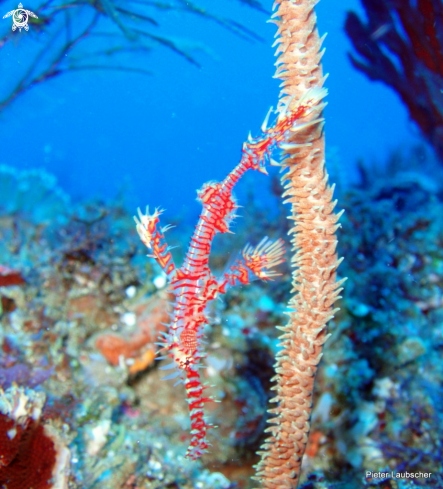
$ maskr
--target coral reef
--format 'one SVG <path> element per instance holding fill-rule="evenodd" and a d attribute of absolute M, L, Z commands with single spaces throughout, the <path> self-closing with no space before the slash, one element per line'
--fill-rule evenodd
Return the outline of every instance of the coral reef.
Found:
<path fill-rule="evenodd" d="M 5 255 L 5 266 L 20 270 L 25 283 L 0 287 L 0 294 L 11 305 L 1 313 L 0 341 L 2 352 L 0 363 L 0 379 L 4 388 L 16 385 L 44 392 L 47 399 L 41 422 L 51 424 L 66 437 L 71 453 L 70 489 L 91 488 L 115 489 L 131 485 L 145 489 L 179 486 L 186 489 L 193 487 L 227 489 L 232 486 L 226 476 L 247 480 L 252 471 L 251 451 L 256 447 L 266 411 L 268 380 L 272 374 L 269 365 L 266 379 L 262 375 L 261 357 L 269 364 L 274 343 L 267 336 L 275 325 L 282 322 L 284 309 L 280 297 L 286 297 L 281 285 L 274 283 L 263 289 L 252 283 L 250 292 L 227 293 L 225 303 L 213 304 L 214 328 L 208 331 L 208 368 L 202 371 L 204 381 L 215 385 L 215 393 L 222 403 L 208 413 L 221 428 L 213 441 L 214 451 L 202 462 L 189 462 L 184 459 L 189 442 L 188 407 L 179 388 L 159 380 L 165 375 L 152 360 L 157 333 L 161 331 L 168 311 L 164 277 L 158 266 L 136 253 L 138 240 L 129 212 L 115 203 L 92 203 L 71 205 L 69 209 L 60 209 L 57 199 L 35 203 L 49 208 L 44 213 L 54 212 L 60 221 L 54 230 L 49 220 L 41 221 L 17 207 L 4 210 L 0 225 L 0 233 L 9 238 L 18 229 L 22 238 Z M 238 452 L 250 459 L 241 470 L 229 460 L 238 459 Z M 204 467 L 216 466 L 219 472 L 211 472 Z M 225 314 L 229 317 L 230 327 L 225 326 Z M 24 178 L 17 172 L 7 172 L 18 178 Z M 44 184 L 43 179 L 36 179 L 36 186 Z M 180 234 L 176 239 L 185 241 Z"/>
<path fill-rule="evenodd" d="M 371 79 L 381 81 L 394 89 L 408 109 L 411 119 L 416 122 L 425 138 L 434 148 L 439 159 L 443 162 L 443 95 L 441 91 L 443 84 L 443 8 L 442 0 L 361 0 L 367 15 L 367 22 L 362 21 L 354 12 L 349 12 L 346 20 L 345 29 L 359 56 L 350 55 L 352 64 Z"/>
<path fill-rule="evenodd" d="M 5 392 L 24 392 L 29 398 L 46 396 L 38 426 L 55 430 L 70 451 L 69 489 L 119 489 L 126 487 L 161 489 L 170 487 L 212 489 L 252 488 L 258 483 L 250 481 L 267 416 L 273 378 L 272 360 L 280 349 L 276 325 L 283 324 L 289 296 L 289 269 L 281 267 L 284 275 L 279 281 L 228 290 L 223 301 L 216 301 L 210 306 L 211 326 L 203 328 L 208 340 L 202 381 L 213 385 L 213 394 L 222 403 L 207 405 L 208 415 L 219 428 L 213 431 L 211 452 L 195 463 L 184 458 L 190 440 L 188 408 L 182 389 L 160 379 L 165 375 L 158 362 L 148 362 L 132 373 L 131 366 L 153 348 L 152 337 L 162 328 L 160 307 L 168 301 L 163 274 L 156 264 L 136 252 L 139 240 L 128 212 L 116 203 L 73 204 L 55 234 L 48 223 L 33 222 L 27 214 L 14 209 L 14 221 L 22 236 L 33 236 L 33 240 L 21 239 L 14 253 L 5 255 L 5 266 L 20 271 L 25 283 L 0 287 L 0 295 L 8 300 L 11 307 L 4 307 L 0 318 L 0 378 Z M 440 435 L 443 370 L 441 359 L 442 337 L 443 231 L 440 217 L 443 211 L 443 191 L 437 165 L 419 147 L 408 156 L 394 153 L 385 171 L 361 166 L 361 185 L 342 191 L 341 205 L 346 209 L 338 252 L 349 257 L 342 266 L 349 280 L 317 376 L 310 437 L 304 457 L 300 487 L 307 489 L 380 487 L 380 481 L 362 479 L 366 470 L 433 472 L 431 480 L 383 480 L 383 488 L 441 487 L 442 448 Z M 110 335 L 120 339 L 115 349 L 99 350 L 96 341 Z M 125 355 L 121 345 L 132 345 L 139 334 L 144 337 L 142 346 Z M 0 233 L 7 235 L 13 216 L 5 213 L 0 221 Z M 224 266 L 225 246 L 213 249 L 214 262 Z M 234 241 L 247 241 L 249 230 L 238 226 Z M 272 218 L 264 218 L 261 232 L 276 231 Z M 187 241 L 188 237 L 179 233 L 172 236 L 174 244 Z M 259 213 L 251 200 L 250 216 Z"/>

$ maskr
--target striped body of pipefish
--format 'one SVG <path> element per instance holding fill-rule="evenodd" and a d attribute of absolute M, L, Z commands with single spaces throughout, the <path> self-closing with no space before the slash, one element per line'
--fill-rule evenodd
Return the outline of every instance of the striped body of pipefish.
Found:
<path fill-rule="evenodd" d="M 285 250 L 283 240 L 271 241 L 266 237 L 255 247 L 248 244 L 230 267 L 218 278 L 213 275 L 209 267 L 209 259 L 212 243 L 216 234 L 232 232 L 229 228 L 238 206 L 232 192 L 235 185 L 246 171 L 250 169 L 266 173 L 265 164 L 277 165 L 272 158 L 272 152 L 278 147 L 285 148 L 288 131 L 304 130 L 304 123 L 297 123 L 309 109 L 309 104 L 298 104 L 292 111 L 288 110 L 290 99 L 286 106 L 280 107 L 278 118 L 272 127 L 266 128 L 272 108 L 262 126 L 262 136 L 255 138 L 249 137 L 243 146 L 241 161 L 222 182 L 208 182 L 198 192 L 198 199 L 203 209 L 192 237 L 183 265 L 177 268 L 165 239 L 164 234 L 171 226 L 160 227 L 160 217 L 163 211 L 157 208 L 151 215 L 148 207 L 145 214 L 138 210 L 138 217 L 134 217 L 140 238 L 152 253 L 148 256 L 155 258 L 168 277 L 169 291 L 176 297 L 168 332 L 164 333 L 159 344 L 164 354 L 159 359 L 171 358 L 173 363 L 161 368 L 174 370 L 166 379 L 178 378 L 178 382 L 185 385 L 191 423 L 191 439 L 186 456 L 192 459 L 197 459 L 208 450 L 207 431 L 214 426 L 204 418 L 204 404 L 215 400 L 211 397 L 204 397 L 204 391 L 208 386 L 202 383 L 200 372 L 205 355 L 203 345 L 203 328 L 209 321 L 206 310 L 208 302 L 225 293 L 229 287 L 241 284 L 245 285 L 255 278 L 270 280 L 279 274 L 272 269 L 283 262 Z"/>

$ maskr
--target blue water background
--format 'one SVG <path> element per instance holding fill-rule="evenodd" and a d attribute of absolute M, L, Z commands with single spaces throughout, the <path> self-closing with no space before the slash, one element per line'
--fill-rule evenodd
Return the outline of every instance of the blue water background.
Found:
<path fill-rule="evenodd" d="M 0 115 L 0 162 L 20 169 L 43 168 L 57 176 L 60 185 L 75 199 L 81 200 L 96 196 L 109 198 L 123 190 L 131 206 L 157 205 L 167 208 L 171 215 L 179 213 L 192 219 L 199 213 L 194 193 L 205 181 L 222 179 L 239 161 L 241 146 L 249 131 L 256 135 L 269 107 L 277 103 L 279 81 L 273 78 L 275 48 L 271 48 L 276 27 L 267 21 L 266 15 L 230 0 L 221 2 L 200 1 L 210 10 L 239 21 L 264 38 L 263 43 L 242 40 L 214 23 L 191 16 L 172 13 L 158 15 L 161 25 L 158 31 L 196 42 L 203 49 L 192 51 L 203 67 L 199 69 L 161 46 L 149 55 L 138 55 L 138 66 L 154 71 L 154 76 L 108 72 L 77 72 L 56 78 L 33 89 L 20 97 Z M 392 149 L 410 146 L 418 132 L 395 94 L 381 83 L 372 83 L 351 67 L 347 57 L 350 45 L 343 31 L 345 12 L 350 9 L 362 12 L 358 0 L 322 0 L 317 7 L 320 33 L 328 32 L 324 62 L 325 71 L 331 73 L 326 85 L 330 92 L 326 114 L 327 143 L 343 183 L 355 177 L 355 163 L 361 157 L 368 162 L 383 161 Z M 0 51 L 0 67 L 4 83 L 10 83 L 29 55 L 30 41 L 24 32 Z M 256 175 L 258 189 L 266 183 L 266 176 Z M 3 7 L 15 8 L 15 1 L 2 3 Z M 3 20 L 2 29 L 9 28 L 9 20 Z"/>

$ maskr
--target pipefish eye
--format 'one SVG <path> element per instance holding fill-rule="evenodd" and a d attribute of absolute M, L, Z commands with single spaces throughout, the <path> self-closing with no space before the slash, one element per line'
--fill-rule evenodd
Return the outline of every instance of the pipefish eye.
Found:
<path fill-rule="evenodd" d="M 193 363 L 189 357 L 185 357 L 187 358 L 182 362 L 182 368 L 186 368 L 191 366 Z"/>

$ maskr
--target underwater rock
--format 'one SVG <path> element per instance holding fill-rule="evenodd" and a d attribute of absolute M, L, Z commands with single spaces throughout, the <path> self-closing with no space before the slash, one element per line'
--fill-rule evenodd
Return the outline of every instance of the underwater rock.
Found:
<path fill-rule="evenodd" d="M 29 387 L 34 387 L 44 382 L 53 374 L 54 370 L 53 368 L 30 368 L 28 365 L 20 363 L 15 364 L 9 367 L 2 367 L 2 363 L 0 361 L 0 385 L 4 388 L 10 387 L 14 383 L 21 385 L 25 385 Z"/>
<path fill-rule="evenodd" d="M 398 360 L 400 365 L 405 363 L 410 362 L 416 359 L 425 353 L 427 349 L 425 344 L 421 338 L 417 337 L 408 338 L 399 345 L 398 352 Z"/>

